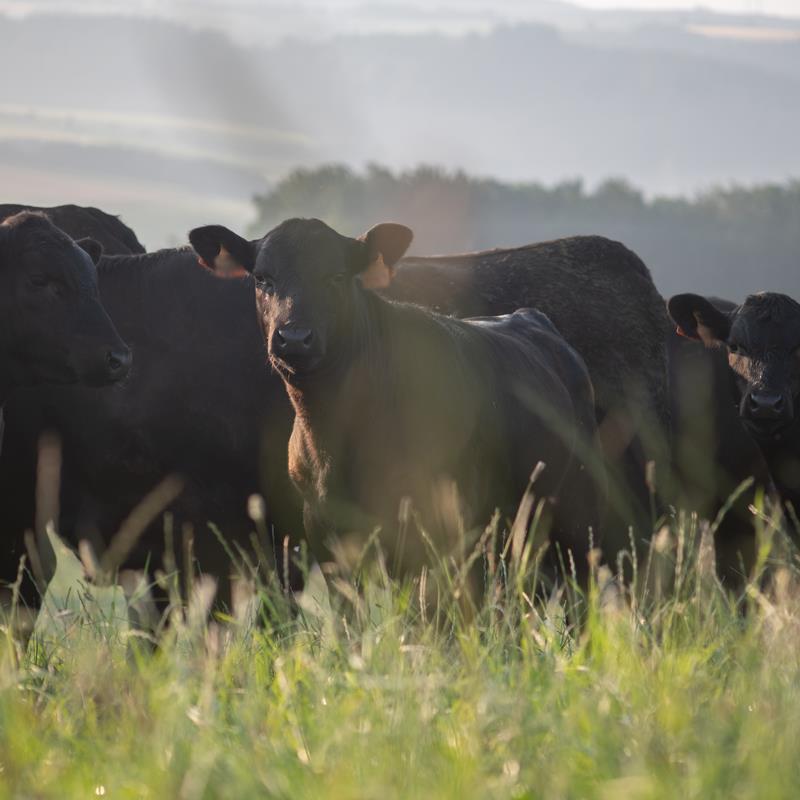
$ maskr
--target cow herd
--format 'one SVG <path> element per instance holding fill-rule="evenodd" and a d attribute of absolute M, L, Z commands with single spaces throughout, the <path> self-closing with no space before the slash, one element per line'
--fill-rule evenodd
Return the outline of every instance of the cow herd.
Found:
<path fill-rule="evenodd" d="M 42 210 L 0 205 L 0 278 L 3 282 L 0 364 L 4 426 L 0 466 L 0 579 L 11 582 L 42 521 L 36 500 L 40 442 L 45 432 L 58 435 L 63 460 L 55 523 L 63 537 L 75 546 L 84 539 L 101 555 L 138 504 L 168 476 L 180 476 L 180 489 L 169 499 L 169 536 L 158 513 L 126 549 L 123 567 L 162 567 L 170 540 L 188 532 L 193 546 L 177 553 L 225 582 L 231 570 L 230 551 L 246 552 L 296 589 L 302 580 L 290 556 L 302 545 L 320 564 L 352 565 L 377 541 L 394 576 L 416 576 L 435 556 L 463 559 L 495 514 L 499 531 L 508 530 L 526 490 L 538 501 L 539 528 L 549 534 L 551 567 L 567 553 L 578 580 L 585 580 L 589 548 L 600 548 L 607 559 L 647 541 L 655 523 L 685 508 L 712 519 L 743 480 L 754 477 L 754 488 L 731 508 L 717 532 L 717 556 L 723 578 L 746 570 L 754 536 L 747 505 L 761 485 L 793 509 L 800 500 L 800 305 L 784 295 L 762 293 L 740 305 L 684 293 L 663 302 L 643 261 L 621 244 L 595 235 L 455 256 L 405 257 L 413 233 L 401 224 L 379 223 L 358 239 L 342 235 L 318 220 L 290 219 L 255 241 L 216 224 L 192 230 L 186 247 L 146 253 L 130 228 L 97 209 L 68 206 Z M 266 524 L 255 525 L 248 499 L 256 493 L 265 497 Z M 480 583 L 481 559 L 474 559 L 470 586 Z"/>

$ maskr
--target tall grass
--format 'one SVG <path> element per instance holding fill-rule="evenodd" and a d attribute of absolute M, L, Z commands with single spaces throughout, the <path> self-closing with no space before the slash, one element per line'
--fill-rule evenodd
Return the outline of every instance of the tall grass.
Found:
<path fill-rule="evenodd" d="M 64 572 L 73 563 L 55 546 L 59 572 L 50 587 L 62 591 L 26 646 L 15 633 L 17 609 L 10 610 L 0 651 L 0 795 L 11 797 L 216 797 L 455 798 L 530 797 L 555 798 L 795 797 L 800 774 L 800 572 L 771 509 L 753 508 L 759 551 L 756 569 L 736 592 L 720 586 L 713 567 L 713 531 L 686 514 L 655 534 L 648 558 L 634 560 L 635 585 L 625 589 L 610 568 L 594 562 L 590 587 L 583 593 L 566 578 L 554 587 L 539 574 L 539 557 L 522 540 L 489 565 L 485 602 L 466 615 L 456 566 L 445 561 L 416 580 L 399 584 L 389 580 L 379 555 L 359 575 L 337 581 L 329 593 L 316 572 L 297 603 L 252 571 L 229 614 L 210 612 L 214 581 L 198 576 L 189 584 L 160 576 L 171 600 L 163 626 L 139 631 L 104 591 Z"/>

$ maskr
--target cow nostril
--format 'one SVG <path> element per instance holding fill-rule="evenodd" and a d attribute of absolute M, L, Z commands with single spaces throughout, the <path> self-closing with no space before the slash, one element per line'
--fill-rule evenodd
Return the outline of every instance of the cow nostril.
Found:
<path fill-rule="evenodd" d="M 108 369 L 112 374 L 116 374 L 127 369 L 131 360 L 130 354 L 126 352 L 116 351 L 108 351 L 106 354 L 106 364 Z"/>
<path fill-rule="evenodd" d="M 275 347 L 281 351 L 287 353 L 298 353 L 310 349 L 311 345 L 314 340 L 314 334 L 312 330 L 305 328 L 284 327 L 276 330 L 274 339 Z"/>

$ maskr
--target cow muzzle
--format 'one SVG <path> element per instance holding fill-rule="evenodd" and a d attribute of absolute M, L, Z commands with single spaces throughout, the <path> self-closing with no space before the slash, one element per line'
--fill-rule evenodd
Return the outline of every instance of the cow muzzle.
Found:
<path fill-rule="evenodd" d="M 770 436 L 791 424 L 794 418 L 794 403 L 790 394 L 783 392 L 751 391 L 743 399 L 741 407 L 741 414 L 748 427 L 755 433 Z"/>
<path fill-rule="evenodd" d="M 324 354 L 323 340 L 316 332 L 309 328 L 291 325 L 274 328 L 269 345 L 270 357 L 274 360 L 284 365 L 286 371 L 291 374 L 302 374 L 315 370 L 318 366 Z"/>
<path fill-rule="evenodd" d="M 313 331 L 307 328 L 284 327 L 276 330 L 273 341 L 273 345 L 276 355 L 281 357 L 299 355 L 304 356 L 310 354 L 315 340 Z"/>

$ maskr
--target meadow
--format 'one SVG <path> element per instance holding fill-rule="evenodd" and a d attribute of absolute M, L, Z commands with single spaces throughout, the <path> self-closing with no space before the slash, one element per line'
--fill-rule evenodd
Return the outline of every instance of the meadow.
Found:
<path fill-rule="evenodd" d="M 485 599 L 478 609 L 465 606 L 460 570 L 446 559 L 414 582 L 391 582 L 377 552 L 355 577 L 337 580 L 329 594 L 320 573 L 312 571 L 304 594 L 292 602 L 269 575 L 240 560 L 243 578 L 230 614 L 212 610 L 215 586 L 207 577 L 157 573 L 170 608 L 148 625 L 144 591 L 124 591 L 97 572 L 84 551 L 82 563 L 53 537 L 59 564 L 30 639 L 20 635 L 24 610 L 14 606 L 7 612 L 0 663 L 0 797 L 73 797 L 479 798 L 763 798 L 796 796 L 800 765 L 800 570 L 777 511 L 762 501 L 751 509 L 759 550 L 755 570 L 737 588 L 722 587 L 714 571 L 714 526 L 683 512 L 657 528 L 647 557 L 594 565 L 589 590 L 581 593 L 570 579 L 569 556 L 556 586 L 541 572 L 534 536 L 514 535 L 498 559 L 489 561 Z M 615 573 L 624 567 L 632 579 L 623 585 Z"/>

